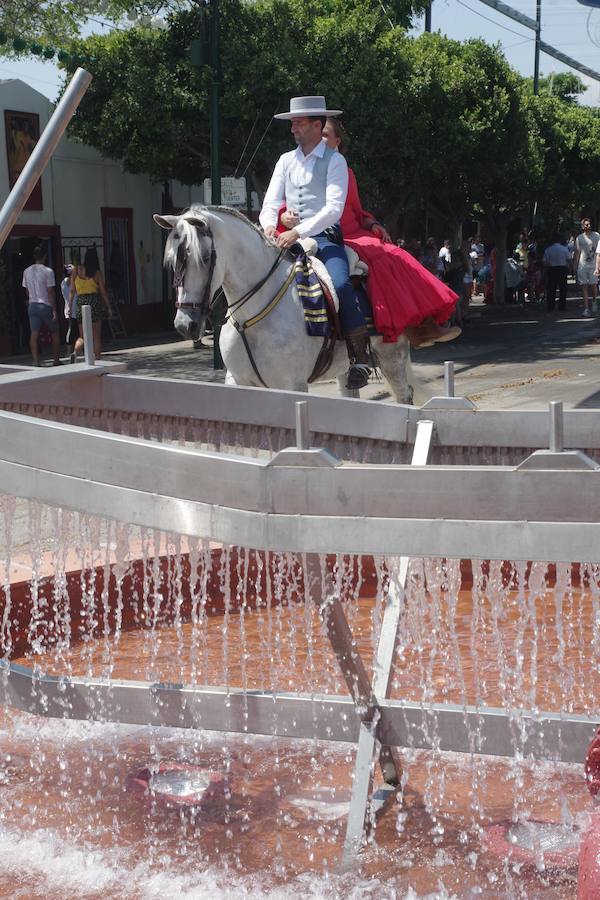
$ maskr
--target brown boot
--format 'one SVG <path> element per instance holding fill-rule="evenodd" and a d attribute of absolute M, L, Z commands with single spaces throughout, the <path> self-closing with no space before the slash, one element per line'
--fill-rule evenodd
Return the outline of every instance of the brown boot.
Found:
<path fill-rule="evenodd" d="M 404 329 L 403 333 L 408 339 L 412 348 L 417 349 L 433 346 L 434 340 L 426 336 L 426 330 L 422 325 L 417 326 L 408 326 Z"/>
<path fill-rule="evenodd" d="M 346 335 L 346 341 L 349 357 L 351 364 L 363 364 L 368 366 L 370 361 L 369 356 L 369 337 L 367 328 L 364 326 L 351 332 Z"/>
<path fill-rule="evenodd" d="M 350 364 L 346 385 L 347 389 L 357 390 L 367 385 L 371 372 L 369 366 L 369 337 L 367 327 L 362 327 L 346 335 L 346 340 Z"/>
<path fill-rule="evenodd" d="M 404 332 L 414 348 L 423 348 L 431 346 L 435 343 L 440 342 L 446 342 L 457 338 L 462 332 L 458 326 L 443 327 L 439 325 L 429 316 L 418 326 L 409 326 Z"/>

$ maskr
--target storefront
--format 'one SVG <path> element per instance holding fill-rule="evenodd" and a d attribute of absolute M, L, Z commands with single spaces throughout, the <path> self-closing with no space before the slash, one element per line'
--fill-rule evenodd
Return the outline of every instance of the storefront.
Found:
<path fill-rule="evenodd" d="M 34 246 L 44 243 L 48 249 L 48 263 L 56 272 L 57 285 L 63 276 L 63 264 L 82 260 L 88 247 L 96 247 L 117 321 L 122 324 L 128 334 L 160 330 L 171 327 L 173 315 L 162 269 L 163 233 L 152 221 L 153 212 L 164 211 L 163 186 L 152 184 L 146 176 L 126 174 L 119 162 L 103 158 L 91 147 L 63 138 L 0 254 L 0 356 L 18 352 L 27 346 L 29 330 L 25 296 L 21 284 L 23 270 L 31 264 Z M 52 111 L 52 103 L 21 80 L 0 80 L 0 97 L 3 113 L 0 117 L 0 194 L 5 198 L 27 160 Z M 171 181 L 167 193 L 173 204 L 182 207 L 202 198 L 202 188 L 189 188 Z"/>

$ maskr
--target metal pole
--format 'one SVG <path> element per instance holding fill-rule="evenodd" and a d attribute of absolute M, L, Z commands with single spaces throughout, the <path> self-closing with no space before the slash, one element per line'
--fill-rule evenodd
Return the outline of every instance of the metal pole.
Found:
<path fill-rule="evenodd" d="M 210 29 L 210 46 L 212 75 L 210 93 L 210 148 L 211 170 L 211 201 L 213 205 L 221 205 L 221 170 L 220 147 L 220 45 L 219 0 L 211 0 Z M 213 341 L 213 366 L 215 370 L 225 368 L 220 351 L 219 343 L 221 327 L 213 323 L 214 336 Z"/>
<path fill-rule="evenodd" d="M 425 13 L 425 32 L 431 32 L 432 28 L 432 4 L 433 0 L 430 0 L 426 8 Z"/>
<path fill-rule="evenodd" d="M 86 365 L 93 366 L 95 363 L 95 356 L 93 336 L 91 305 L 85 303 L 82 307 L 83 341 L 84 339 L 84 358 Z"/>
<path fill-rule="evenodd" d="M 550 423 L 550 427 L 549 448 L 551 452 L 560 453 L 564 451 L 564 430 L 563 407 L 562 401 L 550 401 L 549 405 Z"/>
<path fill-rule="evenodd" d="M 454 376 L 454 365 L 453 361 L 446 361 L 444 364 L 444 368 L 445 396 L 451 398 L 455 397 Z"/>
<path fill-rule="evenodd" d="M 295 404 L 296 428 L 296 448 L 299 450 L 306 450 L 310 449 L 310 436 L 308 414 L 308 401 L 297 401 Z"/>
<path fill-rule="evenodd" d="M 542 0 L 536 0 L 536 21 L 535 40 L 534 73 L 533 89 L 534 95 L 537 95 L 539 91 L 539 70 L 540 56 L 541 34 L 541 4 Z"/>
<path fill-rule="evenodd" d="M 65 92 L 50 118 L 46 127 L 15 184 L 9 194 L 0 212 L 0 248 L 4 245 L 19 215 L 47 165 L 92 79 L 92 75 L 82 68 L 78 68 Z"/>

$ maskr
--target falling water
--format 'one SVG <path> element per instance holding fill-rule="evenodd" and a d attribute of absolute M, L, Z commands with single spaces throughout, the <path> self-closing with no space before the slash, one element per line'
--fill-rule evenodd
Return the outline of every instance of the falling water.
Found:
<path fill-rule="evenodd" d="M 2 401 L 0 408 L 7 411 L 48 420 L 130 436 L 161 443 L 178 445 L 193 449 L 234 454 L 259 459 L 269 459 L 283 448 L 294 445 L 295 436 L 290 428 L 223 421 L 163 414 L 114 409 L 97 409 L 91 406 L 62 406 L 46 404 Z M 312 446 L 326 448 L 340 459 L 360 463 L 393 465 L 409 463 L 412 451 L 411 442 L 391 441 L 364 436 L 351 436 L 317 431 L 312 434 Z M 437 465 L 476 465 L 517 466 L 537 447 L 434 445 L 431 450 L 430 463 Z M 592 458 L 600 460 L 597 448 L 588 448 L 583 451 Z"/>
<path fill-rule="evenodd" d="M 488 826 L 507 823 L 527 834 L 530 821 L 557 822 L 569 830 L 585 822 L 589 803 L 581 766 L 533 762 L 526 748 L 527 730 L 516 713 L 522 708 L 598 716 L 600 571 L 597 566 L 427 558 L 411 560 L 405 589 L 392 680 L 392 698 L 415 702 L 426 710 L 438 703 L 503 708 L 510 715 L 513 755 L 508 759 L 481 755 L 481 730 L 475 719 L 466 720 L 470 754 L 447 753 L 435 712 L 425 716 L 423 731 L 432 749 L 424 751 L 411 742 L 399 752 L 403 768 L 398 802 L 385 813 L 353 872 L 338 874 L 356 745 L 255 735 L 251 701 L 254 692 L 348 695 L 322 616 L 329 598 L 340 597 L 355 645 L 371 678 L 392 560 L 344 555 L 315 557 L 222 545 L 2 495 L 0 511 L 4 541 L 0 558 L 3 656 L 33 668 L 37 676 L 77 677 L 225 687 L 224 712 L 235 689 L 245 691 L 241 734 L 110 723 L 108 707 L 93 709 L 98 721 L 52 720 L 4 709 L 0 727 L 0 849 L 4 851 L 0 893 L 33 897 L 88 897 L 251 896 L 286 897 L 295 892 L 320 897 L 573 897 L 575 873 L 547 865 L 543 842 L 535 838 L 535 864 L 492 854 L 484 839 Z M 156 792 L 143 799 L 124 789 L 130 773 L 146 766 L 161 787 L 160 766 L 190 766 L 185 784 L 201 783 L 209 771 L 224 779 L 222 793 L 197 806 L 171 808 Z M 166 428 L 154 421 L 149 430 L 150 439 L 164 439 Z M 39 677 L 31 690 L 44 693 Z"/>

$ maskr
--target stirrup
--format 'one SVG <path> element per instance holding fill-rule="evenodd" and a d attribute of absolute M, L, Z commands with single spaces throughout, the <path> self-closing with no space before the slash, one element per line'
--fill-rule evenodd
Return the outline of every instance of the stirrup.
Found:
<path fill-rule="evenodd" d="M 354 364 L 349 367 L 346 384 L 346 389 L 351 390 L 359 390 L 367 385 L 371 374 L 371 371 L 367 365 L 361 364 Z"/>

